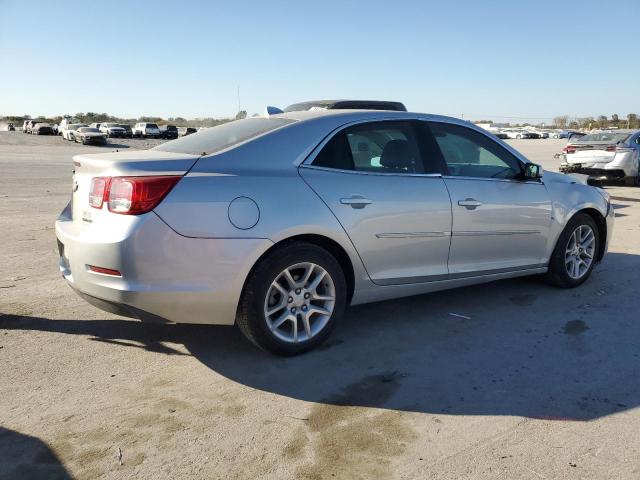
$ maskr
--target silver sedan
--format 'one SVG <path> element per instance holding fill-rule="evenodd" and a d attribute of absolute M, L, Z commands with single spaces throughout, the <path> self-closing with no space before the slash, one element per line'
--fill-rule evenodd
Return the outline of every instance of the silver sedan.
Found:
<path fill-rule="evenodd" d="M 74 159 L 73 198 L 56 223 L 61 272 L 67 283 L 89 302 L 107 311 L 144 320 L 184 323 L 236 324 L 255 345 L 279 354 L 290 355 L 309 350 L 327 338 L 347 306 L 527 275 L 544 274 L 560 288 L 582 285 L 605 254 L 613 226 L 614 213 L 607 193 L 570 176 L 546 172 L 500 140 L 467 122 L 447 117 L 392 111 L 334 110 L 295 112 L 231 122 L 144 151 L 77 155 Z"/>

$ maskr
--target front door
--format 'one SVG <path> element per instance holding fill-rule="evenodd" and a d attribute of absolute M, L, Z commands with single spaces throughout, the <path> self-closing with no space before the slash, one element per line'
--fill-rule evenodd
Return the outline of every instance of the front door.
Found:
<path fill-rule="evenodd" d="M 430 122 L 429 126 L 439 148 L 448 171 L 444 180 L 451 196 L 453 217 L 451 245 L 448 264 L 449 272 L 452 278 L 476 274 L 487 274 L 538 267 L 548 262 L 545 253 L 551 220 L 552 207 L 550 197 L 542 181 L 521 181 L 522 166 L 519 159 L 487 135 L 463 126 L 440 122 Z"/>

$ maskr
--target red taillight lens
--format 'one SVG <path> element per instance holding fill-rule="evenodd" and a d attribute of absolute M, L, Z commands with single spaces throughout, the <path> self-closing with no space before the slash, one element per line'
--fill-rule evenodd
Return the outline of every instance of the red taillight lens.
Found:
<path fill-rule="evenodd" d="M 89 205 L 100 210 L 105 202 L 110 212 L 121 214 L 135 215 L 145 213 L 156 207 L 182 177 L 178 176 L 151 176 L 147 177 L 94 177 L 91 182 L 89 198 Z"/>
<path fill-rule="evenodd" d="M 564 147 L 563 150 L 566 154 L 570 154 L 575 152 L 576 150 L 576 148 L 568 145 Z"/>
<path fill-rule="evenodd" d="M 182 177 L 180 176 L 157 176 L 153 177 L 115 177 L 111 179 L 108 196 L 104 196 L 108 203 L 108 208 L 110 212 L 121 214 L 135 215 L 148 212 L 156 207 Z"/>
<path fill-rule="evenodd" d="M 609 152 L 615 152 L 616 150 L 616 146 L 614 145 L 610 145 L 606 147 L 606 151 Z"/>
<path fill-rule="evenodd" d="M 111 177 L 94 177 L 91 182 L 89 197 L 89 202 L 90 206 L 94 208 L 101 209 L 103 205 L 106 192 L 107 194 L 110 178 Z"/>

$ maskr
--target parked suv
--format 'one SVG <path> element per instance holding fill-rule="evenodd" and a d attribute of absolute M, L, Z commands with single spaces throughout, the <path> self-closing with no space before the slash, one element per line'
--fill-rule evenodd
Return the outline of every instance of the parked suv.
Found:
<path fill-rule="evenodd" d="M 103 133 L 108 137 L 115 137 L 124 138 L 126 133 L 124 128 L 118 124 L 114 123 L 102 123 L 98 130 Z"/>
<path fill-rule="evenodd" d="M 50 124 L 46 123 L 35 123 L 30 129 L 30 133 L 34 135 L 54 135 L 53 129 L 52 128 Z"/>
<path fill-rule="evenodd" d="M 161 126 L 160 127 L 160 137 L 164 139 L 174 139 L 178 138 L 178 129 L 176 126 L 172 125 L 163 125 Z"/>
<path fill-rule="evenodd" d="M 133 136 L 132 127 L 128 124 L 118 124 L 118 126 L 123 128 L 125 131 L 125 137 L 128 138 L 132 138 Z"/>
<path fill-rule="evenodd" d="M 156 123 L 141 122 L 136 124 L 133 128 L 133 136 L 146 138 L 149 137 L 156 138 L 160 138 L 161 133 Z"/>

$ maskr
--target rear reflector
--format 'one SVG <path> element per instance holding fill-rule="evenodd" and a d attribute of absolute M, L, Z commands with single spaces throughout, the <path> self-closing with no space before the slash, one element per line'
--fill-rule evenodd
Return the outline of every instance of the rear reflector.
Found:
<path fill-rule="evenodd" d="M 118 276 L 122 276 L 120 272 L 117 270 L 101 267 L 96 266 L 88 265 L 89 270 L 96 273 L 99 273 L 107 275 Z"/>

